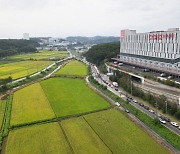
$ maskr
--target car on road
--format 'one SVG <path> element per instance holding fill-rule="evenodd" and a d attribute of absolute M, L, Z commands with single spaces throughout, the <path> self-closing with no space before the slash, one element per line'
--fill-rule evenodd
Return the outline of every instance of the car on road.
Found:
<path fill-rule="evenodd" d="M 160 118 L 159 119 L 162 124 L 166 124 L 166 121 Z"/>
<path fill-rule="evenodd" d="M 130 97 L 126 97 L 126 101 L 131 102 L 132 100 L 132 98 Z"/>
<path fill-rule="evenodd" d="M 160 119 L 162 116 L 162 115 L 158 113 L 156 114 Z"/>
<path fill-rule="evenodd" d="M 155 113 L 155 111 L 151 109 L 148 111 L 151 113 Z"/>
<path fill-rule="evenodd" d="M 172 76 L 168 76 L 168 79 L 172 79 L 173 77 Z"/>
<path fill-rule="evenodd" d="M 160 74 L 160 77 L 166 77 L 166 75 L 167 74 L 164 73 Z"/>
<path fill-rule="evenodd" d="M 128 113 L 129 113 L 129 110 L 125 109 L 125 112 Z"/>
<path fill-rule="evenodd" d="M 138 101 L 134 99 L 133 101 L 134 103 L 138 103 Z"/>
<path fill-rule="evenodd" d="M 142 107 L 144 107 L 144 104 L 140 103 L 138 104 Z"/>
<path fill-rule="evenodd" d="M 116 91 L 119 91 L 118 88 L 115 88 Z"/>
<path fill-rule="evenodd" d="M 149 107 L 148 106 L 144 106 L 145 109 L 148 110 L 149 110 Z"/>
<path fill-rule="evenodd" d="M 163 119 L 167 122 L 170 122 L 170 119 L 166 117 L 160 117 Z"/>
<path fill-rule="evenodd" d="M 171 122 L 171 126 L 172 125 L 176 127 L 178 127 L 178 124 L 175 122 Z"/>
<path fill-rule="evenodd" d="M 119 106 L 118 107 L 122 105 L 118 102 L 115 102 L 115 105 Z"/>

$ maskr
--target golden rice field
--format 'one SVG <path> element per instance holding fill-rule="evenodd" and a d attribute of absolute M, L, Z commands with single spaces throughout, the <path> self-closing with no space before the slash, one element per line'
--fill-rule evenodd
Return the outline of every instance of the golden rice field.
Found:
<path fill-rule="evenodd" d="M 6 104 L 6 100 L 0 100 L 0 130 L 1 130 L 3 122 L 5 112 Z"/>
<path fill-rule="evenodd" d="M 40 71 L 44 68 L 53 63 L 52 61 L 22 61 L 20 62 L 14 62 L 6 64 L 4 64 L 0 65 L 0 79 L 6 78 L 10 76 L 14 79 L 16 79 L 26 76 L 30 75 L 36 72 Z"/>
<path fill-rule="evenodd" d="M 39 121 L 45 120 L 47 119 L 51 119 L 55 117 L 55 115 L 50 105 L 48 100 L 41 87 L 39 83 L 37 83 L 32 85 L 31 85 L 20 90 L 14 93 L 13 100 L 13 102 L 11 114 L 11 119 L 10 124 L 11 126 L 34 122 Z"/>
<path fill-rule="evenodd" d="M 58 123 L 51 123 L 47 124 L 32 126 L 27 127 L 11 131 L 8 136 L 7 145 L 6 143 L 5 153 L 8 154 L 42 154 L 46 153 L 47 154 L 55 154 L 59 153 L 60 154 L 68 154 L 72 153 L 64 136 L 62 131 L 59 126 Z"/>
<path fill-rule="evenodd" d="M 86 76 L 87 74 L 87 66 L 83 63 L 79 61 L 75 60 L 73 60 L 68 63 L 55 74 L 64 75 L 80 76 Z"/>
<path fill-rule="evenodd" d="M 7 60 L 27 60 L 31 59 L 42 60 L 47 60 L 51 58 L 60 59 L 68 57 L 68 53 L 65 51 L 48 51 L 42 50 L 36 53 L 23 54 L 11 56 L 7 57 Z"/>
<path fill-rule="evenodd" d="M 74 118 L 67 120 L 62 121 L 61 124 L 70 143 L 73 149 L 74 153 L 81 154 L 88 153 L 97 154 L 101 153 L 102 154 L 110 154 L 111 152 L 109 149 L 99 137 L 83 118 L 84 117 L 79 117 L 81 118 Z"/>

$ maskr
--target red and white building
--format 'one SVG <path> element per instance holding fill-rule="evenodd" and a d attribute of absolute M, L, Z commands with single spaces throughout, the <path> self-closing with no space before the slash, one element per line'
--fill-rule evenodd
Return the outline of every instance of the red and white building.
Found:
<path fill-rule="evenodd" d="M 180 33 L 179 28 L 171 28 L 173 29 L 169 29 L 166 31 L 159 31 L 144 33 L 136 33 L 136 30 L 121 30 L 120 45 L 120 51 L 119 60 L 122 62 L 135 65 L 142 67 L 167 73 L 174 75 L 180 76 Z"/>

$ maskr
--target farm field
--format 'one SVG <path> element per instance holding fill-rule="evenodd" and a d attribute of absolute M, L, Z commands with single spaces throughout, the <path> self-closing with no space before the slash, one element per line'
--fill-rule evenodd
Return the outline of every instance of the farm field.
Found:
<path fill-rule="evenodd" d="M 42 50 L 36 53 L 34 53 L 24 54 L 18 55 L 7 57 L 7 60 L 27 60 L 31 59 L 42 60 L 50 60 L 48 59 L 53 58 L 60 59 L 68 57 L 68 53 L 65 51 L 46 51 Z"/>
<path fill-rule="evenodd" d="M 32 74 L 41 70 L 47 66 L 53 63 L 54 62 L 48 61 L 23 61 L 19 62 L 16 62 L 5 64 L 0 65 L 0 78 L 3 79 L 1 78 L 6 78 L 10 76 L 14 79 L 20 78 L 28 75 Z"/>
<path fill-rule="evenodd" d="M 32 85 L 31 85 L 20 90 L 14 93 L 12 105 L 11 118 L 10 125 L 12 126 L 16 125 L 29 123 L 43 120 L 50 119 L 51 119 L 55 117 L 53 110 L 52 110 L 47 98 L 46 97 L 39 83 L 37 83 Z"/>
<path fill-rule="evenodd" d="M 74 118 L 67 120 L 63 120 L 61 123 L 62 126 L 69 141 L 73 149 L 74 153 L 82 154 L 87 153 L 92 153 L 97 154 L 95 153 L 102 154 L 107 154 L 112 152 L 108 149 L 108 148 L 103 142 L 96 134 L 82 117 L 78 118 Z"/>
<path fill-rule="evenodd" d="M 87 66 L 81 62 L 76 60 L 73 60 L 68 63 L 55 74 L 63 75 L 67 75 L 82 76 L 86 76 L 87 74 Z"/>
<path fill-rule="evenodd" d="M 0 100 L 0 130 L 1 130 L 3 122 L 4 115 L 6 106 L 6 100 Z"/>
<path fill-rule="evenodd" d="M 111 149 L 113 153 L 120 153 L 124 154 L 128 153 L 139 154 L 145 154 L 143 153 L 149 154 L 147 153 L 156 154 L 162 153 L 164 154 L 168 153 L 165 148 L 164 148 L 155 141 L 131 121 L 123 114 L 116 110 L 107 110 L 109 111 L 104 111 L 96 113 L 89 114 L 85 116 L 84 116 L 87 121 L 91 126 L 93 129 L 99 136 L 107 146 Z"/>
<path fill-rule="evenodd" d="M 106 100 L 97 94 L 91 89 L 86 85 L 85 81 L 81 79 L 63 78 L 50 78 L 52 79 L 45 80 L 41 82 L 41 85 L 57 117 L 61 117 L 66 116 L 79 114 L 92 111 L 109 107 L 110 105 Z"/>
<path fill-rule="evenodd" d="M 21 128 L 21 129 L 14 130 L 10 132 L 8 137 L 6 146 L 5 151 L 6 154 L 38 154 L 42 153 L 55 154 L 60 153 L 64 154 L 67 153 L 67 154 L 71 153 L 70 147 L 69 146 L 65 138 L 61 129 L 60 128 L 58 123 L 51 123 L 47 124 L 37 125 Z"/>

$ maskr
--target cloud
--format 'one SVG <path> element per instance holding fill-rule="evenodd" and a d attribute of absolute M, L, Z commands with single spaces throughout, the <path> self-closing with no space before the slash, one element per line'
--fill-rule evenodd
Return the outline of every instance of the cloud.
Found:
<path fill-rule="evenodd" d="M 71 35 L 86 35 L 90 36 L 97 35 L 112 35 L 119 36 L 120 29 L 127 28 L 132 29 L 136 29 L 140 32 L 158 30 L 162 30 L 166 29 L 170 27 L 179 27 L 180 19 L 180 10 L 178 7 L 180 4 L 180 0 L 153 0 L 149 1 L 145 0 L 15 0 L 0 0 L 0 23 L 1 27 L 0 32 L 0 38 L 18 37 L 22 37 L 22 33 L 26 32 L 30 33 L 30 36 L 44 36 L 63 37 Z"/>

